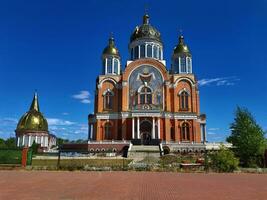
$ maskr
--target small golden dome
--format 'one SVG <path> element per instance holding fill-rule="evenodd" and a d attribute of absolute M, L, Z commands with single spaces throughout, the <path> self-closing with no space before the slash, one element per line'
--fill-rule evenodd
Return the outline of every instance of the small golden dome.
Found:
<path fill-rule="evenodd" d="M 42 131 L 48 132 L 48 125 L 47 121 L 40 111 L 39 110 L 39 106 L 37 94 L 35 93 L 31 106 L 29 111 L 24 114 L 19 121 L 16 130 L 16 132 L 26 132 L 31 131 L 35 132 Z"/>
<path fill-rule="evenodd" d="M 188 47 L 184 42 L 184 38 L 182 35 L 179 37 L 179 41 L 178 45 L 174 48 L 174 54 L 187 54 L 191 55 L 190 52 L 189 48 Z"/>
<path fill-rule="evenodd" d="M 115 45 L 114 38 L 112 37 L 110 37 L 108 46 L 104 49 L 102 55 L 110 55 L 120 57 L 119 51 L 118 50 Z"/>

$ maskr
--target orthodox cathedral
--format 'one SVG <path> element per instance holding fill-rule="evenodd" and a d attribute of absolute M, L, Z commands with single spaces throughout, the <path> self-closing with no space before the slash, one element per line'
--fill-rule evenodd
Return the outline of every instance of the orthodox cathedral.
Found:
<path fill-rule="evenodd" d="M 129 47 L 130 56 L 124 69 L 122 67 L 120 54 L 115 44 L 114 38 L 110 37 L 107 45 L 102 54 L 102 73 L 97 77 L 96 82 L 94 114 L 89 114 L 89 132 L 88 136 L 89 142 L 112 142 L 127 141 L 134 145 L 165 145 L 171 147 L 181 147 L 185 145 L 192 147 L 199 145 L 204 144 L 206 140 L 206 115 L 200 114 L 199 93 L 197 80 L 193 72 L 192 59 L 192 55 L 182 35 L 179 36 L 178 43 L 175 47 L 171 56 L 171 65 L 167 66 L 164 56 L 163 42 L 159 31 L 150 24 L 149 17 L 147 14 L 143 16 L 143 23 L 135 28 L 130 38 Z"/>

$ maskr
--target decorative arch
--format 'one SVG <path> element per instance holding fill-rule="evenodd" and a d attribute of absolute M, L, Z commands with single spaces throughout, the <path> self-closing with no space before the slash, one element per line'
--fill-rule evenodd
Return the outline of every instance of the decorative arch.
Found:
<path fill-rule="evenodd" d="M 176 80 L 173 85 L 174 85 L 175 88 L 179 82 L 183 80 L 184 80 L 190 83 L 190 86 L 193 87 L 195 86 L 195 82 L 190 78 L 186 77 L 181 77 L 177 79 Z"/>
<path fill-rule="evenodd" d="M 168 77 L 168 73 L 166 68 L 164 64 L 161 62 L 155 59 L 139 59 L 132 62 L 127 66 L 123 75 L 123 81 L 127 81 L 128 82 L 130 74 L 136 69 L 141 66 L 143 65 L 147 65 L 152 66 L 158 69 L 162 75 L 163 81 L 165 81 L 169 79 Z"/>
<path fill-rule="evenodd" d="M 182 92 L 186 92 L 189 96 L 191 95 L 189 90 L 186 88 L 184 88 L 178 92 L 178 95 L 181 95 Z"/>
<path fill-rule="evenodd" d="M 104 82 L 108 82 L 109 81 L 114 84 L 115 88 L 116 87 L 118 83 L 117 82 L 115 79 L 109 77 L 105 78 L 103 80 L 102 79 L 98 85 L 100 89 L 101 88 Z"/>

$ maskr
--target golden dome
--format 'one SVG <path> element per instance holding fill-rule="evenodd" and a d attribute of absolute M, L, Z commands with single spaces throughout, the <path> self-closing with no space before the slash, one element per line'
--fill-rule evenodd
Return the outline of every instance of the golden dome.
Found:
<path fill-rule="evenodd" d="M 155 28 L 149 24 L 149 14 L 148 16 L 147 14 L 143 16 L 143 24 L 140 26 L 139 27 L 137 26 L 132 34 L 130 38 L 130 42 L 133 42 L 134 40 L 143 39 L 150 39 L 155 40 L 159 42 L 161 42 L 160 32 Z"/>
<path fill-rule="evenodd" d="M 191 55 L 190 52 L 189 48 L 188 47 L 184 42 L 184 37 L 181 35 L 179 38 L 179 43 L 174 49 L 174 54 L 187 54 Z"/>
<path fill-rule="evenodd" d="M 47 121 L 39 110 L 39 106 L 37 94 L 35 93 L 31 106 L 29 111 L 24 114 L 19 121 L 16 130 L 16 132 L 26 132 L 31 131 L 36 132 L 40 131 L 45 132 L 43 131 L 48 132 L 48 125 Z"/>
<path fill-rule="evenodd" d="M 110 55 L 120 57 L 119 51 L 118 50 L 115 45 L 114 38 L 112 37 L 110 37 L 108 46 L 104 49 L 102 54 L 105 55 Z"/>

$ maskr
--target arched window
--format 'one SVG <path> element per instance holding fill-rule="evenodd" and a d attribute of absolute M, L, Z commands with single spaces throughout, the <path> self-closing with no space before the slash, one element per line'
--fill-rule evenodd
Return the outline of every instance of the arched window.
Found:
<path fill-rule="evenodd" d="M 140 92 L 140 104 L 152 104 L 152 93 L 151 89 L 147 87 L 143 87 Z"/>
<path fill-rule="evenodd" d="M 148 44 L 147 47 L 147 57 L 152 57 L 152 45 Z"/>
<path fill-rule="evenodd" d="M 187 72 L 186 65 L 186 58 L 184 57 L 180 57 L 180 67 L 181 73 L 186 73 Z"/>
<path fill-rule="evenodd" d="M 145 56 L 145 45 L 141 45 L 140 48 L 140 58 L 144 58 Z"/>
<path fill-rule="evenodd" d="M 107 122 L 104 127 L 105 136 L 105 140 L 109 140 L 112 139 L 112 130 L 111 129 L 112 127 L 110 122 Z"/>
<path fill-rule="evenodd" d="M 183 110 L 188 110 L 189 108 L 189 95 L 186 91 L 182 91 L 184 92 L 181 92 L 180 97 L 180 109 Z"/>
<path fill-rule="evenodd" d="M 189 141 L 190 139 L 190 131 L 189 124 L 187 123 L 183 123 L 181 129 L 181 137 L 183 141 Z"/>
<path fill-rule="evenodd" d="M 153 57 L 157 59 L 159 58 L 158 53 L 158 46 L 154 45 L 153 48 Z"/>
<path fill-rule="evenodd" d="M 112 73 L 112 58 L 107 58 L 107 73 Z"/>
<path fill-rule="evenodd" d="M 114 72 L 115 74 L 119 74 L 119 70 L 118 72 L 119 68 L 119 63 L 118 59 L 114 59 Z"/>
<path fill-rule="evenodd" d="M 136 46 L 134 49 L 134 55 L 135 59 L 138 59 L 139 57 L 139 46 Z"/>
<path fill-rule="evenodd" d="M 113 93 L 111 91 L 107 91 L 104 95 L 104 109 L 109 110 L 113 109 L 112 108 L 113 101 L 112 103 Z"/>

